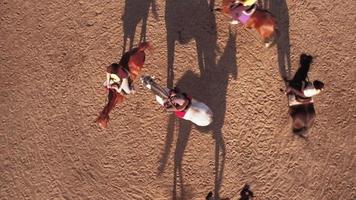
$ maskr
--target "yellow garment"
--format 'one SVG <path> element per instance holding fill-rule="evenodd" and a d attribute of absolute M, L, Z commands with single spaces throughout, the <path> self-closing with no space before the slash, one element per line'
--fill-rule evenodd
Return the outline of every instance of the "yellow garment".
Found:
<path fill-rule="evenodd" d="M 256 3 L 258 1 L 256 0 L 240 0 L 241 3 L 245 6 L 250 6 Z"/>

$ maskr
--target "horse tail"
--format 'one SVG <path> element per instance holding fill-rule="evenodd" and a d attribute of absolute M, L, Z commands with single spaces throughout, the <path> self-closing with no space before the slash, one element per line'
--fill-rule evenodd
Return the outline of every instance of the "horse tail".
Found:
<path fill-rule="evenodd" d="M 138 51 L 145 51 L 146 49 L 150 51 L 151 49 L 152 51 L 152 46 L 151 42 L 141 42 L 143 43 L 139 43 L 138 47 Z"/>
<path fill-rule="evenodd" d="M 278 36 L 278 31 L 276 19 L 273 15 L 273 14 L 267 11 L 265 11 L 266 13 L 266 19 L 265 17 L 266 22 L 260 27 L 261 34 L 265 41 L 266 47 L 269 47 L 275 44 Z"/>
<path fill-rule="evenodd" d="M 103 109 L 99 114 L 99 115 L 95 121 L 100 126 L 103 128 L 106 128 L 108 124 L 109 120 L 109 113 L 113 110 L 116 105 L 122 103 L 124 99 L 124 96 L 120 94 L 115 91 L 111 90 L 109 90 L 108 98 L 108 102 L 107 103 Z"/>
<path fill-rule="evenodd" d="M 276 28 L 273 33 L 268 37 L 264 40 L 264 43 L 267 48 L 274 46 L 277 42 L 278 36 L 278 31 Z"/>

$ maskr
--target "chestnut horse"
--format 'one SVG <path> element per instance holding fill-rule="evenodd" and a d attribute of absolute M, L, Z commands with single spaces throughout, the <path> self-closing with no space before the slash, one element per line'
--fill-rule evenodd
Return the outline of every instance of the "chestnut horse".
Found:
<path fill-rule="evenodd" d="M 128 65 L 129 75 L 130 82 L 131 82 L 136 79 L 139 73 L 142 69 L 144 64 L 145 58 L 146 53 L 145 52 L 146 48 L 147 50 L 151 49 L 151 44 L 148 42 L 143 42 L 138 45 L 138 47 L 131 50 L 125 53 L 122 57 L 119 64 L 123 67 Z M 106 105 L 100 113 L 96 121 L 102 128 L 106 128 L 109 120 L 109 114 L 114 107 L 118 104 L 119 104 L 123 103 L 124 99 L 124 94 L 120 93 L 113 89 L 109 89 L 108 100 L 107 104 Z"/>
<path fill-rule="evenodd" d="M 277 30 L 277 26 L 276 19 L 271 13 L 266 10 L 260 9 L 261 8 L 256 8 L 256 9 L 244 25 L 245 27 L 250 29 L 253 28 L 256 30 L 261 37 L 266 46 L 267 47 L 271 46 L 274 42 Z M 231 12 L 231 7 L 229 6 L 236 4 L 234 0 L 223 0 L 222 3 L 221 8 L 217 8 L 214 10 L 219 11 L 220 11 L 229 16 L 232 17 Z"/>

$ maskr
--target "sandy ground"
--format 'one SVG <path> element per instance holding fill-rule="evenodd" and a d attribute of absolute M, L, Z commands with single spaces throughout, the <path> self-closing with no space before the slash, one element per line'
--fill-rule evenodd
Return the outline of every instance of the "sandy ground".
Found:
<path fill-rule="evenodd" d="M 267 0 L 259 3 L 273 12 L 279 20 L 280 39 L 277 45 L 269 49 L 264 48 L 255 32 L 235 27 L 229 32 L 226 16 L 210 13 L 209 1 L 201 0 L 151 0 L 89 1 L 59 0 L 55 2 L 40 0 L 34 1 L 2 0 L 0 8 L 0 44 L 1 82 L 0 109 L 1 113 L 0 142 L 0 200 L 35 199 L 43 200 L 56 199 L 128 200 L 135 199 L 204 199 L 209 191 L 219 192 L 219 197 L 237 199 L 244 184 L 249 182 L 257 200 L 356 200 L 356 101 L 355 97 L 356 75 L 355 15 L 356 5 L 354 1 L 335 2 L 324 0 L 309 1 L 289 0 Z M 171 85 L 177 84 L 188 93 L 209 105 L 215 114 L 213 124 L 206 128 L 199 128 L 188 122 L 179 120 L 161 110 L 151 94 L 136 81 L 137 93 L 131 96 L 111 114 L 111 123 L 107 130 L 100 129 L 93 121 L 104 105 L 106 97 L 100 87 L 104 79 L 105 67 L 120 58 L 123 50 L 130 47 L 130 37 L 134 45 L 145 39 L 151 41 L 156 49 L 148 55 L 144 74 L 155 75 L 159 83 Z M 304 52 L 316 56 L 310 75 L 311 79 L 320 79 L 326 83 L 326 90 L 315 98 L 316 121 L 306 141 L 291 134 L 291 120 L 288 114 L 287 98 L 278 90 L 283 87 L 281 73 L 293 75 L 298 67 L 299 55 Z"/>

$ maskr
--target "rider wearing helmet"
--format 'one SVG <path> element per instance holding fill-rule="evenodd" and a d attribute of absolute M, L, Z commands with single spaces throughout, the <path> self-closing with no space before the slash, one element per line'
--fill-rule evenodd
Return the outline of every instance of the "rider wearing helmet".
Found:
<path fill-rule="evenodd" d="M 127 68 L 126 70 L 124 66 L 117 63 L 112 63 L 111 65 L 107 67 L 106 80 L 105 85 L 107 89 L 112 89 L 119 93 L 125 92 L 123 93 L 127 94 L 134 93 L 134 91 L 133 87 L 130 86 L 129 81 L 129 73 Z M 112 74 L 116 75 L 116 76 L 120 79 L 115 81 L 117 82 L 112 83 L 111 78 L 112 80 Z"/>
<path fill-rule="evenodd" d="M 170 111 L 175 112 L 175 113 L 177 116 L 182 118 L 185 114 L 187 109 L 188 109 L 191 102 L 191 98 L 189 98 L 186 94 L 182 93 L 179 93 L 177 89 L 176 88 L 172 90 L 171 89 L 169 98 L 164 104 L 164 106 L 167 111 Z"/>
<path fill-rule="evenodd" d="M 233 19 L 230 23 L 233 24 L 241 24 L 243 25 L 247 23 L 251 16 L 255 11 L 257 7 L 256 2 L 258 0 L 238 0 L 236 1 L 230 5 L 229 10 L 229 12 Z"/>
<path fill-rule="evenodd" d="M 234 2 L 239 3 L 240 3 L 244 5 L 245 6 L 251 6 L 257 3 L 257 0 L 238 0 Z"/>

